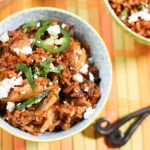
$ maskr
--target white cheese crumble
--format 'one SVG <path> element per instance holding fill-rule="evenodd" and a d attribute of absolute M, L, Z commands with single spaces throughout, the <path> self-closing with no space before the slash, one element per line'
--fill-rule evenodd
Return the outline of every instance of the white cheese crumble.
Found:
<path fill-rule="evenodd" d="M 32 54 L 32 50 L 31 46 L 24 46 L 26 47 L 21 48 L 23 49 L 17 48 L 12 49 L 15 50 L 13 51 L 17 53 L 18 56 L 20 52 L 21 53 L 22 53 L 26 55 L 31 54 Z"/>
<path fill-rule="evenodd" d="M 32 50 L 31 46 L 26 46 L 21 49 L 21 53 L 26 54 L 24 55 L 32 54 Z"/>
<path fill-rule="evenodd" d="M 6 110 L 9 110 L 7 111 L 12 112 L 15 108 L 15 103 L 11 102 L 7 102 Z"/>
<path fill-rule="evenodd" d="M 54 84 L 50 81 L 49 84 L 51 86 Z"/>
<path fill-rule="evenodd" d="M 87 108 L 83 116 L 84 116 L 84 119 L 87 119 L 94 114 L 95 110 L 96 109 L 92 109 L 92 107 L 88 107 L 90 108 Z"/>
<path fill-rule="evenodd" d="M 44 56 L 41 61 L 44 62 L 46 61 L 46 58 Z"/>
<path fill-rule="evenodd" d="M 54 83 L 58 83 L 58 80 L 55 80 Z"/>
<path fill-rule="evenodd" d="M 34 79 L 37 79 L 38 77 L 39 76 L 35 74 L 34 77 Z"/>
<path fill-rule="evenodd" d="M 39 21 L 36 25 L 37 28 L 39 28 L 41 24 L 40 23 Z"/>
<path fill-rule="evenodd" d="M 89 73 L 89 79 L 90 81 L 94 81 L 94 76 L 90 71 Z"/>
<path fill-rule="evenodd" d="M 61 90 L 60 86 L 58 89 L 59 93 Z"/>
<path fill-rule="evenodd" d="M 150 21 L 150 14 L 148 13 L 148 9 L 145 9 L 145 10 L 137 12 L 138 13 L 133 13 L 129 18 L 128 22 L 131 23 L 138 21 L 138 18 L 140 18 L 146 21 Z"/>
<path fill-rule="evenodd" d="M 23 84 L 23 80 L 21 76 L 14 81 L 14 85 L 22 85 Z"/>
<path fill-rule="evenodd" d="M 3 33 L 0 37 L 0 41 L 4 43 L 8 41 L 9 41 L 9 37 L 7 32 Z"/>
<path fill-rule="evenodd" d="M 52 62 L 50 65 L 50 69 L 53 70 L 57 69 L 56 68 L 53 64 Z"/>
<path fill-rule="evenodd" d="M 83 74 L 87 74 L 88 72 L 89 65 L 87 64 L 86 64 L 82 65 L 82 67 L 80 68 L 80 72 Z"/>
<path fill-rule="evenodd" d="M 80 48 L 77 52 L 78 55 L 81 55 L 82 54 L 82 50 Z"/>
<path fill-rule="evenodd" d="M 15 48 L 13 49 L 15 53 L 16 51 L 17 56 L 19 54 L 20 50 L 19 48 Z"/>
<path fill-rule="evenodd" d="M 61 26 L 63 28 L 67 27 L 65 26 L 67 25 L 63 23 Z"/>
<path fill-rule="evenodd" d="M 32 44 L 34 41 L 35 40 L 31 38 L 30 40 L 29 38 L 30 43 Z"/>
<path fill-rule="evenodd" d="M 83 76 L 80 74 L 78 73 L 74 75 L 73 78 L 74 81 L 77 81 L 81 83 L 83 82 Z"/>
<path fill-rule="evenodd" d="M 60 34 L 60 26 L 58 25 L 52 25 L 54 26 L 50 26 L 47 30 L 50 35 L 56 35 Z"/>
<path fill-rule="evenodd" d="M 27 92 L 24 91 L 22 91 L 21 94 L 23 95 Z"/>
<path fill-rule="evenodd" d="M 15 85 L 21 85 L 23 82 L 22 77 L 20 77 L 16 79 L 16 77 L 12 77 L 11 79 L 7 78 L 6 78 L 2 81 L 0 83 L 0 92 L 1 90 L 0 94 L 0 98 L 4 98 L 8 97 L 9 91 L 10 93 L 11 88 L 14 88 Z"/>
<path fill-rule="evenodd" d="M 21 76 L 23 72 L 21 71 L 17 74 L 20 76 Z"/>
<path fill-rule="evenodd" d="M 47 89 L 47 86 L 45 84 L 44 89 Z"/>
<path fill-rule="evenodd" d="M 89 92 L 87 91 L 89 90 L 87 86 L 84 90 L 84 92 Z"/>

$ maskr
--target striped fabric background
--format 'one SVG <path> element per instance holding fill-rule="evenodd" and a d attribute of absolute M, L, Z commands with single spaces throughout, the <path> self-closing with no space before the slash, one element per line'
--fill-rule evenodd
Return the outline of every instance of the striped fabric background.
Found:
<path fill-rule="evenodd" d="M 6 1 L 0 4 L 0 20 L 6 17 L 15 12 L 28 8 L 41 6 L 56 7 L 64 9 L 77 14 L 91 24 L 101 35 L 106 43 L 110 53 L 112 61 L 113 69 L 113 82 L 110 97 L 107 104 L 105 108 L 101 114 L 101 116 L 105 116 L 112 121 L 114 121 L 118 118 L 140 108 L 150 105 L 150 48 L 144 45 L 139 44 L 130 37 L 121 31 L 119 27 L 114 24 L 102 4 L 101 0 L 8 0 L 10 2 L 6 3 Z M 85 131 L 67 139 L 61 141 L 49 143 L 36 143 L 22 140 L 13 136 L 2 130 L 0 130 L 0 150 L 113 150 L 113 148 L 106 146 L 104 138 L 97 136 L 92 125 L 85 130 Z M 138 129 L 134 135 L 128 143 L 120 149 L 123 150 L 150 150 L 150 118 L 149 116 Z M 122 128 L 126 129 L 127 125 Z"/>

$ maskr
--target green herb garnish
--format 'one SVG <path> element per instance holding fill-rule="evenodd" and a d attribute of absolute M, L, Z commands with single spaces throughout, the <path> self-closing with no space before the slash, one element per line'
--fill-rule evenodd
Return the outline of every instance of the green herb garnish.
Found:
<path fill-rule="evenodd" d="M 41 76 L 47 77 L 47 75 L 50 71 L 50 65 L 52 62 L 51 58 L 53 57 L 49 56 L 46 60 L 46 61 L 40 63 L 42 69 L 41 70 Z"/>
<path fill-rule="evenodd" d="M 23 72 L 27 79 L 33 91 L 37 90 L 36 89 L 36 86 L 33 78 L 32 71 L 31 67 L 27 64 L 21 63 L 22 64 L 18 64 L 16 67 L 16 69 Z"/>
<path fill-rule="evenodd" d="M 128 17 L 128 12 L 129 11 L 123 10 L 120 15 L 120 19 L 123 20 L 127 19 Z"/>
<path fill-rule="evenodd" d="M 58 66 L 54 68 L 51 68 L 50 66 L 50 72 L 56 73 L 57 75 L 61 77 L 61 71 L 65 68 L 62 66 Z"/>
<path fill-rule="evenodd" d="M 57 66 L 57 67 L 53 65 L 51 58 L 51 56 L 50 56 L 43 62 L 41 62 L 39 66 L 34 66 L 34 74 L 39 75 L 37 76 L 45 77 L 46 78 L 48 73 L 51 72 L 55 73 L 59 76 L 61 77 L 61 71 L 65 68 L 62 66 Z"/>
<path fill-rule="evenodd" d="M 50 94 L 50 90 L 46 91 L 41 94 L 35 96 L 22 103 L 17 106 L 17 110 L 21 110 L 27 108 L 25 107 L 30 107 L 34 104 L 35 104 L 39 103 Z"/>

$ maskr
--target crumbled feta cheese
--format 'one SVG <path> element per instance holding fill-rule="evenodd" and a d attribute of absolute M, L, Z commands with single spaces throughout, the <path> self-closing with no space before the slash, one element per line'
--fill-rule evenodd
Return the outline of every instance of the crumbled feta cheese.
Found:
<path fill-rule="evenodd" d="M 59 93 L 61 90 L 60 86 L 58 89 Z"/>
<path fill-rule="evenodd" d="M 21 76 L 23 72 L 21 70 L 18 75 Z"/>
<path fill-rule="evenodd" d="M 53 70 L 57 69 L 56 68 L 53 64 L 52 62 L 50 65 L 50 69 Z"/>
<path fill-rule="evenodd" d="M 84 92 L 89 92 L 87 91 L 89 90 L 87 86 L 84 90 Z"/>
<path fill-rule="evenodd" d="M 150 14 L 148 13 L 148 9 L 145 9 L 145 10 L 137 12 L 138 13 L 133 13 L 129 18 L 128 22 L 131 23 L 138 21 L 138 18 L 140 18 L 146 21 L 150 21 Z"/>
<path fill-rule="evenodd" d="M 11 102 L 7 102 L 6 110 L 9 110 L 7 111 L 12 112 L 15 108 L 15 103 Z"/>
<path fill-rule="evenodd" d="M 89 73 L 89 79 L 90 81 L 94 81 L 94 76 L 90 71 Z"/>
<path fill-rule="evenodd" d="M 24 91 L 22 91 L 21 94 L 23 95 L 27 92 Z"/>
<path fill-rule="evenodd" d="M 15 80 L 14 83 L 16 85 L 22 85 L 23 83 L 23 78 L 21 76 Z"/>
<path fill-rule="evenodd" d="M 65 104 L 67 104 L 67 102 L 65 101 L 62 102 Z"/>
<path fill-rule="evenodd" d="M 19 84 L 20 86 L 22 82 L 23 84 L 23 82 L 21 78 L 16 79 L 16 77 L 12 77 L 11 79 L 7 78 L 6 78 L 2 81 L 0 83 L 0 92 L 1 90 L 0 94 L 0 98 L 4 98 L 8 97 L 8 95 L 10 91 L 11 88 L 14 88 L 14 86 Z"/>
<path fill-rule="evenodd" d="M 39 28 L 41 24 L 40 23 L 39 21 L 36 25 L 37 28 Z"/>
<path fill-rule="evenodd" d="M 87 74 L 88 72 L 89 65 L 88 64 L 84 64 L 80 69 L 80 72 L 83 74 Z"/>
<path fill-rule="evenodd" d="M 46 58 L 44 56 L 41 61 L 44 62 L 46 61 Z"/>
<path fill-rule="evenodd" d="M 45 84 L 44 89 L 47 89 L 47 86 Z"/>
<path fill-rule="evenodd" d="M 50 26 L 47 30 L 50 35 L 56 35 L 60 34 L 60 26 L 58 25 L 52 25 L 54 26 Z"/>
<path fill-rule="evenodd" d="M 83 82 L 83 76 L 80 74 L 78 73 L 74 75 L 73 78 L 74 81 L 77 81 L 81 83 Z"/>
<path fill-rule="evenodd" d="M 66 27 L 66 24 L 62 24 L 61 27 L 64 28 Z"/>
<path fill-rule="evenodd" d="M 54 84 L 50 81 L 49 84 L 51 86 Z"/>
<path fill-rule="evenodd" d="M 82 54 L 82 50 L 80 48 L 77 52 L 78 55 L 81 55 Z"/>
<path fill-rule="evenodd" d="M 37 79 L 38 77 L 39 76 L 35 74 L 34 77 L 34 79 Z"/>
<path fill-rule="evenodd" d="M 30 43 L 32 44 L 34 41 L 35 40 L 31 38 L 30 40 L 29 38 Z"/>
<path fill-rule="evenodd" d="M 17 56 L 19 54 L 20 50 L 19 48 L 14 48 L 13 51 L 16 52 Z"/>
<path fill-rule="evenodd" d="M 26 55 L 31 54 L 32 54 L 32 50 L 31 46 L 26 46 L 22 48 L 20 52 Z"/>
<path fill-rule="evenodd" d="M 54 83 L 58 83 L 58 80 L 55 80 Z"/>
<path fill-rule="evenodd" d="M 84 119 L 87 119 L 94 114 L 95 110 L 96 109 L 92 109 L 92 107 L 88 107 L 90 108 L 87 108 L 83 116 L 84 116 Z"/>
<path fill-rule="evenodd" d="M 9 37 L 7 32 L 3 33 L 0 37 L 0 41 L 4 43 L 8 41 L 9 41 Z"/>

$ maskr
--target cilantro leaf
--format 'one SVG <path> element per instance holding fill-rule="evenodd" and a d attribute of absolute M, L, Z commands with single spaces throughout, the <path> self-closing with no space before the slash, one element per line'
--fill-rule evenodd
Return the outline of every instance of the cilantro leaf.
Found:
<path fill-rule="evenodd" d="M 16 69 L 23 72 L 27 79 L 33 91 L 37 90 L 36 89 L 36 86 L 33 78 L 32 71 L 31 67 L 28 66 L 30 65 L 23 63 L 16 65 Z"/>

